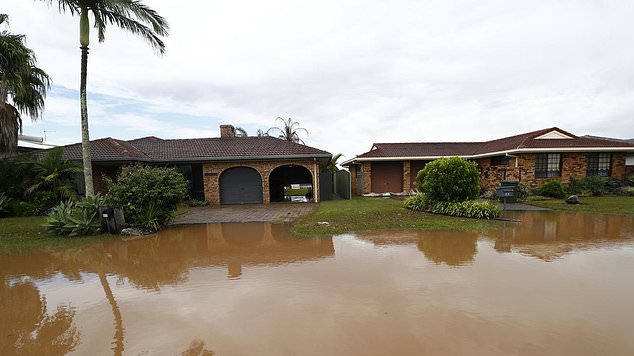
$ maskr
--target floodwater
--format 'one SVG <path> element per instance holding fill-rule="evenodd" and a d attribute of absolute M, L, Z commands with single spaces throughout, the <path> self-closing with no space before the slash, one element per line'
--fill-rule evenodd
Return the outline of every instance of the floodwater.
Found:
<path fill-rule="evenodd" d="M 285 225 L 255 224 L 213 224 L 171 228 L 157 235 L 125 240 L 115 239 L 44 251 L 12 252 L 0 256 L 0 354 L 52 355 L 70 353 L 81 355 L 393 355 L 634 355 L 634 221 L 631 217 L 533 212 L 512 215 L 523 223 L 506 223 L 497 230 L 470 233 L 397 231 L 351 234 L 320 238 L 293 238 Z"/>

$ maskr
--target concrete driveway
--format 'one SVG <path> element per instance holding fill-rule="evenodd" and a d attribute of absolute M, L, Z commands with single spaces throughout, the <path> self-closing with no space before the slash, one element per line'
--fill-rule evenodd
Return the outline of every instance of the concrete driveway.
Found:
<path fill-rule="evenodd" d="M 193 207 L 189 208 L 187 213 L 178 217 L 173 221 L 172 225 L 207 223 L 236 222 L 242 223 L 245 222 L 290 222 L 313 211 L 316 207 L 316 203 L 273 203 L 269 205 L 256 204 L 240 205 L 230 205 L 218 207 Z"/>

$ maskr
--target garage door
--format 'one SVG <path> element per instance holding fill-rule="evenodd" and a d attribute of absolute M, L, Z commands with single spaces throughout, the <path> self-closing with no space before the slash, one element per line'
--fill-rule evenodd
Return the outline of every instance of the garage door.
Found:
<path fill-rule="evenodd" d="M 372 192 L 376 193 L 397 192 L 402 192 L 403 190 L 402 186 L 403 178 L 403 166 L 401 161 L 396 162 L 372 162 L 371 167 L 371 180 Z"/>
<path fill-rule="evenodd" d="M 251 168 L 243 167 L 231 168 L 223 172 L 220 179 L 221 204 L 238 204 L 263 203 L 263 198 L 262 181 L 259 172 Z"/>

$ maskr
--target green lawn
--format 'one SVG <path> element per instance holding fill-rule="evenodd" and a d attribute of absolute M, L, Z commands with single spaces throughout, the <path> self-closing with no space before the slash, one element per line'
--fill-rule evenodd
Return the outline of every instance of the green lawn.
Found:
<path fill-rule="evenodd" d="M 293 223 L 293 232 L 299 235 L 321 235 L 372 230 L 401 230 L 405 229 L 424 230 L 477 230 L 496 226 L 499 222 L 451 217 L 407 210 L 401 207 L 402 201 L 396 199 L 356 197 L 351 200 L 338 200 L 321 202 L 313 213 Z M 317 222 L 328 222 L 329 226 L 320 226 Z"/>
<path fill-rule="evenodd" d="M 50 248 L 72 244 L 89 242 L 98 240 L 112 235 L 103 234 L 95 236 L 85 237 L 62 237 L 49 234 L 42 225 L 46 223 L 46 217 L 42 216 L 34 217 L 0 218 L 0 252 L 19 250 L 34 248 Z"/>
<path fill-rule="evenodd" d="M 580 197 L 581 204 L 577 205 L 567 204 L 564 199 L 556 199 L 532 201 L 528 202 L 529 204 L 537 206 L 549 208 L 557 211 L 590 213 L 605 214 L 622 214 L 634 215 L 634 197 L 614 196 L 604 196 L 602 197 Z"/>

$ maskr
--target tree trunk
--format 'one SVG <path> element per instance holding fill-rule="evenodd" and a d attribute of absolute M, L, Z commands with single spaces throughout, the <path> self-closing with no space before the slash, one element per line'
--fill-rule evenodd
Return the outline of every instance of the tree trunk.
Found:
<path fill-rule="evenodd" d="M 115 355 L 122 355 L 124 348 L 124 331 L 121 313 L 113 294 L 106 276 L 105 273 L 100 271 L 98 274 L 101 284 L 107 299 L 111 307 L 114 319 L 115 331 L 113 344 L 114 344 L 113 350 Z"/>
<path fill-rule="evenodd" d="M 81 49 L 81 74 L 80 91 L 81 113 L 82 148 L 83 167 L 85 183 L 85 193 L 86 197 L 94 195 L 93 177 L 92 171 L 91 154 L 88 121 L 87 98 L 86 88 L 87 84 L 87 72 L 88 50 L 88 46 L 82 44 Z"/>

